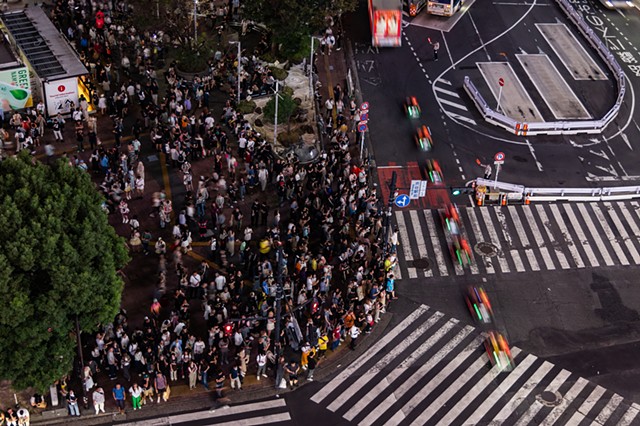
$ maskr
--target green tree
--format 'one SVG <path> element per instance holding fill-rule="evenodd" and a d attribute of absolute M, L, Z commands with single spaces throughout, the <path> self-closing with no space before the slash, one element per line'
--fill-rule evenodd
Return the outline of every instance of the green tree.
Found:
<path fill-rule="evenodd" d="M 83 332 L 94 332 L 100 323 L 112 321 L 120 306 L 123 283 L 117 272 L 128 262 L 128 256 L 123 239 L 117 236 L 100 207 L 103 200 L 91 181 L 88 174 L 61 161 L 50 167 L 32 163 L 28 153 L 0 162 L 0 299 L 2 303 L 0 316 L 0 378 L 12 380 L 14 388 L 35 387 L 41 391 L 72 369 L 76 346 L 75 329 L 76 317 Z"/>
<path fill-rule="evenodd" d="M 278 124 L 287 124 L 287 131 L 290 131 L 290 121 L 291 117 L 297 108 L 298 106 L 292 96 L 292 90 L 286 87 L 278 93 Z M 264 116 L 269 123 L 275 123 L 275 94 L 266 104 L 263 110 Z"/>
<path fill-rule="evenodd" d="M 287 57 L 294 55 L 305 46 L 305 40 L 311 35 L 323 29 L 325 17 L 329 15 L 335 15 L 356 10 L 358 0 L 309 0 L 305 1 L 293 0 L 253 0 L 243 4 L 243 13 L 250 19 L 264 24 L 270 32 L 271 36 L 273 54 L 279 53 Z"/>

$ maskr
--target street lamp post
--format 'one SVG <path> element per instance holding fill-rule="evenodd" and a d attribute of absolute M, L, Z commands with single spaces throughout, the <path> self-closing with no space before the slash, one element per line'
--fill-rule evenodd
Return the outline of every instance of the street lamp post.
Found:
<path fill-rule="evenodd" d="M 282 352 L 280 347 L 280 343 L 282 307 L 282 299 L 284 295 L 283 282 L 283 277 L 286 266 L 286 260 L 281 242 L 279 242 L 278 248 L 276 253 L 278 264 L 278 268 L 276 278 L 276 314 L 275 333 L 274 344 L 276 351 L 276 360 L 279 360 L 279 357 Z"/>
<path fill-rule="evenodd" d="M 194 10 L 193 14 L 194 28 L 194 38 L 196 44 L 197 42 L 197 0 L 194 0 Z"/>
<path fill-rule="evenodd" d="M 241 43 L 238 39 L 238 41 L 229 41 L 230 44 L 237 44 L 237 63 L 238 61 L 237 68 L 237 102 L 239 103 L 241 99 L 241 94 L 240 90 L 241 84 L 240 85 L 241 63 Z"/>
<path fill-rule="evenodd" d="M 276 79 L 275 100 L 275 107 L 274 128 L 274 144 L 278 143 L 277 142 L 278 122 L 278 108 L 279 88 L 279 83 Z"/>
<path fill-rule="evenodd" d="M 311 39 L 310 55 L 309 70 L 309 79 L 310 99 L 314 100 L 313 99 L 313 68 L 314 46 L 314 42 L 315 38 L 312 34 Z"/>
<path fill-rule="evenodd" d="M 390 190 L 388 204 L 385 221 L 384 235 L 383 250 L 383 255 L 384 257 L 383 262 L 385 261 L 389 253 L 389 235 L 391 223 L 392 213 L 392 208 L 395 198 L 396 184 L 397 176 L 395 171 L 392 174 L 391 182 L 389 186 Z"/>

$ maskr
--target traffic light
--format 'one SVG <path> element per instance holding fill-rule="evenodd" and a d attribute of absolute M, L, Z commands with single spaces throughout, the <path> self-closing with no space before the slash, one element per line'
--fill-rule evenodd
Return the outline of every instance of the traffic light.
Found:
<path fill-rule="evenodd" d="M 475 189 L 471 187 L 450 187 L 451 195 L 456 196 L 468 194 L 473 194 L 475 193 Z"/>
<path fill-rule="evenodd" d="M 228 323 L 224 325 L 224 331 L 227 336 L 231 335 L 233 329 L 233 325 L 230 323 Z"/>

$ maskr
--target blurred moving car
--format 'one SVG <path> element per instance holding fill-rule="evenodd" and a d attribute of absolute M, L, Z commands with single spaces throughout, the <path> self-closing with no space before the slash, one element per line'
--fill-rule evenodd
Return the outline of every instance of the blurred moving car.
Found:
<path fill-rule="evenodd" d="M 508 343 L 504 336 L 498 332 L 494 331 L 487 332 L 484 344 L 490 361 L 492 366 L 496 366 L 501 371 L 511 371 L 516 366 L 510 351 Z"/>
<path fill-rule="evenodd" d="M 601 3 L 607 8 L 612 10 L 619 9 L 630 9 L 636 7 L 632 0 L 600 0 Z"/>
<path fill-rule="evenodd" d="M 428 159 L 426 163 L 425 169 L 429 182 L 436 185 L 440 185 L 444 183 L 442 172 L 438 162 L 435 160 Z"/>
<path fill-rule="evenodd" d="M 466 303 L 471 315 L 477 323 L 484 324 L 490 324 L 493 320 L 493 311 L 488 297 L 483 287 L 469 286 L 465 298 Z"/>
<path fill-rule="evenodd" d="M 423 125 L 417 129 L 417 133 L 415 139 L 416 139 L 416 143 L 418 147 L 421 151 L 428 152 L 432 150 L 433 146 L 433 142 L 429 126 Z"/>
<path fill-rule="evenodd" d="M 407 117 L 411 119 L 420 118 L 421 114 L 421 110 L 419 104 L 415 96 L 411 96 L 406 98 L 404 106 Z"/>

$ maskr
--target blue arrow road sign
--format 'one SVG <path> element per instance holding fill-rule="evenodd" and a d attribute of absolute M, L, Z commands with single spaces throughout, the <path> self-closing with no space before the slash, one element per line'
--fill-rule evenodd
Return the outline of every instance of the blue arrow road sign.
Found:
<path fill-rule="evenodd" d="M 395 205 L 401 208 L 408 206 L 410 203 L 410 199 L 408 195 L 404 194 L 399 194 L 395 199 Z"/>

